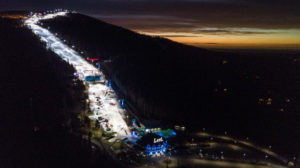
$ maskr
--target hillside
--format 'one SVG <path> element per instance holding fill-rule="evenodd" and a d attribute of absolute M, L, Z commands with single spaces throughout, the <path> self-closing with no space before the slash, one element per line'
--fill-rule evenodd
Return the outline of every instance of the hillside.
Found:
<path fill-rule="evenodd" d="M 298 153 L 300 136 L 298 135 L 299 123 L 299 81 L 300 77 L 299 60 L 299 54 L 286 52 L 282 53 L 272 52 L 220 52 L 207 50 L 176 43 L 166 39 L 138 34 L 123 28 L 109 24 L 81 14 L 72 13 L 67 16 L 44 21 L 43 26 L 48 27 L 71 46 L 74 45 L 77 51 L 83 51 L 85 57 L 99 58 L 107 74 L 113 80 L 113 85 L 126 100 L 127 105 L 141 118 L 147 120 L 160 120 L 162 125 L 183 124 L 193 131 L 204 127 L 218 133 L 226 131 L 237 137 L 250 137 L 254 142 L 264 145 L 273 144 L 275 150 L 287 155 L 293 155 Z M 81 166 L 89 163 L 92 167 L 104 160 L 96 160 L 90 159 L 91 149 L 79 139 L 67 133 L 67 129 L 79 127 L 76 115 L 79 111 L 84 96 L 81 83 L 76 88 L 72 82 L 74 69 L 61 60 L 52 52 L 48 50 L 32 32 L 23 26 L 18 13 L 13 13 L 19 17 L 1 17 L 0 30 L 1 80 L 0 84 L 2 105 L 1 130 L 6 138 L 1 139 L 1 143 L 6 145 L 1 152 L 2 158 L 6 158 L 7 165 L 13 163 L 17 166 L 21 164 L 30 165 L 34 161 L 37 168 L 46 163 L 43 159 L 54 155 L 53 165 L 65 159 L 63 155 L 69 156 L 65 164 Z M 104 153 L 98 150 L 94 158 L 104 157 L 108 166 L 111 162 Z M 19 153 L 18 158 L 12 157 L 15 153 Z M 74 162 L 74 157 L 82 158 Z M 60 148 L 51 148 L 57 144 Z M 47 149 L 46 154 L 40 154 Z M 79 146 L 73 150 L 72 146 Z M 38 133 L 33 132 L 38 128 Z M 291 143 L 295 148 L 290 148 Z"/>
<path fill-rule="evenodd" d="M 100 162 L 105 167 L 119 167 L 102 150 L 91 150 L 91 144 L 81 139 L 81 136 L 76 136 L 70 133 L 70 130 L 76 130 L 79 126 L 77 115 L 85 104 L 81 102 L 85 99 L 84 89 L 82 83 L 74 83 L 73 78 L 74 68 L 60 59 L 51 51 L 46 49 L 45 45 L 28 29 L 23 26 L 23 22 L 17 17 L 7 17 L 5 18 L 0 18 L 0 79 L 0 87 L 1 91 L 0 96 L 1 111 L 0 128 L 1 137 L 0 142 L 0 159 L 1 167 L 9 168 L 12 167 L 30 167 L 34 168 L 61 167 L 99 167 Z"/>
<path fill-rule="evenodd" d="M 296 130 L 300 129 L 298 122 L 300 118 L 299 107 L 299 88 L 300 78 L 299 55 L 295 53 L 280 53 L 272 52 L 248 53 L 220 52 L 207 50 L 176 43 L 166 39 L 138 34 L 120 27 L 109 24 L 84 15 L 71 13 L 66 17 L 61 17 L 43 22 L 44 26 L 49 28 L 70 45 L 74 45 L 77 51 L 83 51 L 85 57 L 98 58 L 103 61 L 104 68 L 128 103 L 137 109 L 135 113 L 145 119 L 156 119 L 169 124 L 184 124 L 188 127 L 198 129 L 204 127 L 210 128 L 217 132 L 228 130 L 233 134 L 241 137 L 250 136 L 258 142 L 264 144 L 270 143 L 278 145 L 278 149 L 287 153 L 296 153 L 283 142 L 287 140 L 296 145 L 300 138 Z"/>

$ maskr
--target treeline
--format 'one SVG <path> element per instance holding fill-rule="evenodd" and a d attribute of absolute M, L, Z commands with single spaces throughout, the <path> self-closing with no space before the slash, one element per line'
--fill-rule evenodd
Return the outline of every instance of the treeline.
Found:
<path fill-rule="evenodd" d="M 74 69 L 51 51 L 46 49 L 45 44 L 41 43 L 37 36 L 24 26 L 21 20 L 0 19 L 0 126 L 0 159 L 1 167 L 5 168 L 16 167 L 33 167 L 31 168 L 50 167 L 114 167 L 118 165 L 112 161 L 108 155 L 98 149 L 92 149 L 90 143 L 82 140 L 80 135 L 76 136 L 70 132 L 79 128 L 79 123 L 77 115 L 85 106 L 84 101 L 86 97 L 83 84 L 79 82 L 74 83 L 73 78 Z"/>
<path fill-rule="evenodd" d="M 228 129 L 235 135 L 252 137 L 263 144 L 268 143 L 279 144 L 282 150 L 289 152 L 289 146 L 282 144 L 284 136 L 296 144 L 300 138 L 294 128 L 300 128 L 298 124 L 300 101 L 299 82 L 300 77 L 299 58 L 298 54 L 256 53 L 240 53 L 211 51 L 176 43 L 166 39 L 142 35 L 80 14 L 70 14 L 66 17 L 59 17 L 52 20 L 47 20 L 43 22 L 45 26 L 49 26 L 51 31 L 57 33 L 60 38 L 65 39 L 67 44 L 74 45 L 76 50 L 83 53 L 84 57 L 96 57 L 102 60 L 111 60 L 111 63 L 103 63 L 105 69 L 127 100 L 138 109 L 138 115 L 145 119 L 158 119 L 172 123 L 186 124 L 192 128 L 208 127 L 221 132 Z M 268 105 L 265 100 L 272 98 L 272 103 Z M 264 103 L 259 103 L 260 98 L 264 99 Z"/>

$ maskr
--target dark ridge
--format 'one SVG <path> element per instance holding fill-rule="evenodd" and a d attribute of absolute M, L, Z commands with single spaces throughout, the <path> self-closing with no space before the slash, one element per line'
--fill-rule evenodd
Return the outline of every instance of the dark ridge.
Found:
<path fill-rule="evenodd" d="M 2 14 L 3 15 L 24 15 L 24 16 L 29 14 L 31 12 L 25 11 L 21 11 L 15 10 L 17 11 L 0 11 L 0 18 Z"/>
<path fill-rule="evenodd" d="M 84 57 L 96 57 L 102 60 L 112 59 L 112 63 L 103 63 L 105 70 L 123 94 L 129 104 L 136 108 L 136 113 L 144 119 L 157 119 L 170 124 L 184 124 L 195 130 L 204 127 L 209 128 L 216 132 L 230 131 L 234 135 L 240 137 L 248 136 L 258 143 L 265 145 L 272 144 L 277 147 L 273 148 L 288 154 L 293 154 L 300 152 L 290 148 L 290 144 L 299 147 L 300 136 L 297 132 L 300 128 L 298 122 L 300 118 L 299 113 L 300 102 L 299 97 L 300 71 L 298 54 L 272 54 L 238 53 L 218 51 L 211 51 L 176 43 L 166 39 L 138 34 L 120 27 L 112 25 L 84 15 L 71 13 L 67 16 L 44 21 L 47 26 L 60 37 L 67 40 L 67 44 L 75 45 L 77 51 L 84 51 Z M 260 97 L 264 100 L 272 98 L 272 104 L 259 103 Z"/>

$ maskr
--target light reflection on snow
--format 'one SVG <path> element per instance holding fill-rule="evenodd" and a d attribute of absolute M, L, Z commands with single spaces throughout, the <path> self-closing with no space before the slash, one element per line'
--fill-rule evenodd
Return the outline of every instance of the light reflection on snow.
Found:
<path fill-rule="evenodd" d="M 91 75 L 101 75 L 101 79 L 100 83 L 90 84 L 92 83 L 84 83 L 89 86 L 88 92 L 90 104 L 91 111 L 95 114 L 90 118 L 94 119 L 103 118 L 100 122 L 101 126 L 106 130 L 110 127 L 111 131 L 118 133 L 115 139 L 122 139 L 131 135 L 130 131 L 124 119 L 125 117 L 125 110 L 121 108 L 121 107 L 115 92 L 105 84 L 108 82 L 105 78 L 104 74 L 98 69 L 89 63 L 84 59 L 74 50 L 66 45 L 57 37 L 47 29 L 37 25 L 40 20 L 50 19 L 54 18 L 58 16 L 64 16 L 68 13 L 63 11 L 51 14 L 41 15 L 35 14 L 28 18 L 25 23 L 33 32 L 35 34 L 41 38 L 39 39 L 47 44 L 47 48 L 52 50 L 65 61 L 74 66 L 77 72 L 79 79 L 84 81 L 84 77 Z"/>

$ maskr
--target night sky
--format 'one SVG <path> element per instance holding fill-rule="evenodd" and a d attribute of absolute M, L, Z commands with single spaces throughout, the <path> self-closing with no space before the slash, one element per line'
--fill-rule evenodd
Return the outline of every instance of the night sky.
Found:
<path fill-rule="evenodd" d="M 52 9 L 56 8 L 73 9 L 79 12 L 93 16 L 105 21 L 139 32 L 154 35 L 159 35 L 177 41 L 197 46 L 211 47 L 215 47 L 276 48 L 300 48 L 300 0 L 0 0 L 0 10 L 31 9 Z"/>

